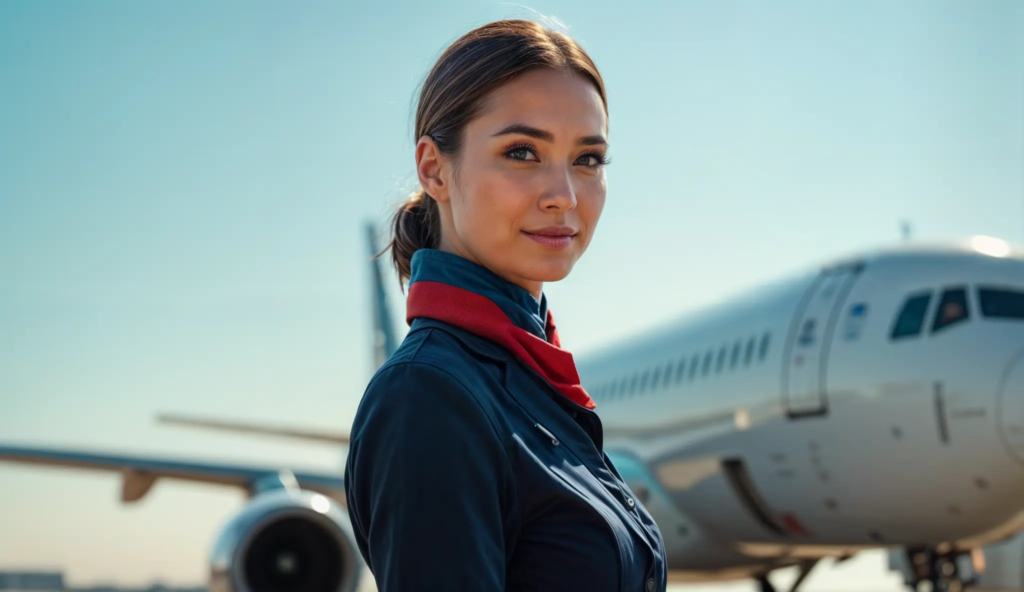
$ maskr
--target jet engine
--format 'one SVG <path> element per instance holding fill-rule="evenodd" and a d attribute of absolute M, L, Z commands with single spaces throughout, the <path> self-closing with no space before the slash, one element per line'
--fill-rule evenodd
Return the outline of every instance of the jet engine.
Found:
<path fill-rule="evenodd" d="M 211 550 L 209 592 L 356 592 L 364 566 L 351 533 L 351 527 L 346 510 L 327 496 L 304 490 L 280 488 L 260 493 L 223 528 Z"/>

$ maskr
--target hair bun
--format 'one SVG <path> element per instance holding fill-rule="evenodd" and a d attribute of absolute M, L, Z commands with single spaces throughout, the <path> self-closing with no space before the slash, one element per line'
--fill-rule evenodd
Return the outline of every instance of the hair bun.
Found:
<path fill-rule="evenodd" d="M 422 201 L 427 194 L 424 189 L 420 188 L 410 194 L 407 200 L 407 204 L 411 206 L 411 205 L 416 204 Z"/>

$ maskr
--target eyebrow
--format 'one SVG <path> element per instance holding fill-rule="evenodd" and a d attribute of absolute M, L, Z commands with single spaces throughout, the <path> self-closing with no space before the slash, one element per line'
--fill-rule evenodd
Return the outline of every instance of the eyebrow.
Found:
<path fill-rule="evenodd" d="M 554 142 L 554 135 L 550 132 L 523 124 L 513 124 L 506 127 L 492 136 L 495 137 L 511 134 L 520 134 L 540 140 L 548 142 Z M 596 145 L 607 145 L 607 142 L 603 136 L 599 135 L 583 136 L 578 141 L 579 144 L 591 146 Z"/>

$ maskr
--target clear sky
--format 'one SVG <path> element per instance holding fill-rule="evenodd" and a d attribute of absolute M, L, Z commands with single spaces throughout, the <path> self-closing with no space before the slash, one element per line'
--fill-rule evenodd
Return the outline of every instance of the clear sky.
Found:
<path fill-rule="evenodd" d="M 161 409 L 347 430 L 370 372 L 368 295 L 362 220 L 383 220 L 414 185 L 411 127 L 415 91 L 445 45 L 473 27 L 501 17 L 543 15 L 563 23 L 591 54 L 605 76 L 610 104 L 609 200 L 591 248 L 569 279 L 546 289 L 566 346 L 579 356 L 599 345 L 831 257 L 898 241 L 900 220 L 909 219 L 918 238 L 953 238 L 982 233 L 1024 243 L 1024 4 L 1016 0 L 946 1 L 560 1 L 343 2 L 196 1 L 150 2 L 11 0 L 0 2 L 0 440 L 339 470 L 342 450 L 157 427 L 151 417 Z M 117 477 L 0 464 L 0 567 L 65 567 L 72 582 L 199 582 L 213 533 L 243 502 L 241 493 L 162 481 L 142 503 L 121 507 Z M 880 553 L 850 562 L 876 589 L 896 589 L 882 574 Z M 819 589 L 842 589 L 852 578 L 824 570 L 811 582 Z"/>

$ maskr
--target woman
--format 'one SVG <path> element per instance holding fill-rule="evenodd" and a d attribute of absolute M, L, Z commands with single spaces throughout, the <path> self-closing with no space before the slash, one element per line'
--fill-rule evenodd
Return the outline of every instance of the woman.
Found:
<path fill-rule="evenodd" d="M 416 116 L 416 165 L 421 188 L 395 215 L 391 253 L 402 282 L 408 281 L 407 321 L 412 326 L 401 346 L 370 382 L 354 421 L 346 474 L 348 508 L 360 550 L 382 591 L 652 591 L 665 589 L 664 545 L 657 527 L 602 451 L 602 427 L 593 402 L 581 386 L 571 354 L 562 349 L 541 287 L 566 277 L 591 240 L 606 198 L 607 106 L 602 78 L 587 54 L 572 39 L 530 21 L 510 20 L 488 24 L 463 36 L 442 54 L 423 85 Z"/>

